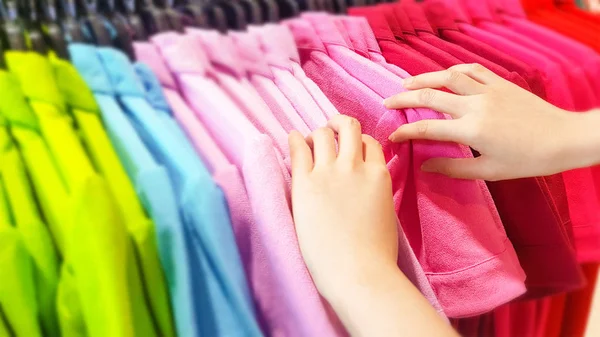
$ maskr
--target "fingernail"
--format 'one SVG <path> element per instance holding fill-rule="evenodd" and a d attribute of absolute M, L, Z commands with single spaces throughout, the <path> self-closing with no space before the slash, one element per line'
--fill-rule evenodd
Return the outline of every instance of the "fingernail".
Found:
<path fill-rule="evenodd" d="M 389 98 L 387 98 L 383 100 L 382 104 L 386 107 L 388 106 L 389 102 Z"/>
<path fill-rule="evenodd" d="M 405 79 L 404 78 L 403 83 L 404 87 L 408 87 L 408 86 L 412 85 L 413 81 L 414 83 L 414 79 L 413 77 L 409 77 Z"/>
<path fill-rule="evenodd" d="M 394 142 L 396 141 L 396 137 L 394 133 L 392 134 L 388 137 L 389 141 Z"/>

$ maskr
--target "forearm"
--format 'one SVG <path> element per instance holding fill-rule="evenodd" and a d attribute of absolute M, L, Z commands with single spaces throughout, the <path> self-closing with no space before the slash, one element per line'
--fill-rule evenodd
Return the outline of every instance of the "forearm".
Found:
<path fill-rule="evenodd" d="M 423 296 L 396 266 L 373 268 L 374 272 L 368 271 L 352 280 L 341 283 L 328 294 L 328 300 L 352 336 L 430 336 L 434 337 L 443 336 L 456 336 L 456 334 L 448 323 L 444 321 Z"/>
<path fill-rule="evenodd" d="M 574 113 L 570 112 L 562 130 L 557 130 L 551 137 L 562 140 L 562 144 L 556 144 L 556 150 L 553 159 L 560 170 L 566 170 L 597 165 L 600 165 L 600 110 L 596 109 L 585 113 Z"/>

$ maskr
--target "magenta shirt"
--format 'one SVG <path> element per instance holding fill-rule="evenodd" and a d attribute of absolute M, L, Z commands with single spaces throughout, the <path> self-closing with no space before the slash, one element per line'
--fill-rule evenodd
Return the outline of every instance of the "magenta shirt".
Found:
<path fill-rule="evenodd" d="M 441 156 L 462 157 L 469 155 L 468 150 L 453 144 L 415 142 L 400 145 L 388 143 L 387 137 L 395 128 L 404 123 L 425 118 L 445 118 L 441 115 L 425 109 L 398 111 L 388 111 L 381 104 L 382 98 L 403 90 L 400 79 L 380 66 L 356 54 L 345 46 L 345 40 L 341 34 L 335 34 L 337 28 L 326 15 L 319 14 L 305 14 L 302 19 L 286 21 L 295 36 L 301 55 L 304 70 L 324 91 L 341 113 L 353 116 L 361 121 L 364 132 L 372 135 L 383 144 L 389 168 L 392 174 L 396 205 L 401 224 L 446 314 L 452 317 L 468 316 L 491 310 L 496 306 L 520 295 L 526 290 L 523 284 L 524 276 L 513 249 L 506 236 L 486 186 L 482 181 L 470 181 L 454 180 L 437 175 L 425 174 L 419 169 L 422 162 L 428 158 Z M 462 200 L 459 206 L 447 201 Z M 488 296 L 490 292 L 492 286 L 497 296 Z M 405 158 L 412 158 L 408 166 Z M 483 244 L 486 248 L 482 250 L 477 249 Z M 439 228 L 452 229 L 439 232 Z M 458 246 L 450 242 L 462 242 Z"/>
<path fill-rule="evenodd" d="M 271 139 L 246 125 L 246 134 L 236 134 L 236 130 L 250 122 L 241 122 L 230 116 L 233 104 L 217 85 L 207 83 L 206 72 L 198 61 L 203 59 L 202 52 L 189 36 L 183 36 L 173 33 L 163 33 L 150 38 L 160 51 L 181 95 L 196 117 L 200 119 L 215 139 L 223 144 L 236 143 L 236 148 L 231 156 L 237 159 L 236 165 L 242 172 L 254 220 L 253 224 L 235 230 L 241 240 L 245 240 L 244 247 L 251 247 L 244 251 L 251 256 L 243 256 L 250 274 L 249 279 L 266 334 L 273 336 L 342 336 L 346 333 L 339 324 L 330 322 L 331 313 L 326 310 L 305 266 L 300 253 L 289 205 L 289 175 L 281 166 L 282 159 L 275 149 Z M 231 133 L 223 133 L 222 129 L 229 129 Z"/>

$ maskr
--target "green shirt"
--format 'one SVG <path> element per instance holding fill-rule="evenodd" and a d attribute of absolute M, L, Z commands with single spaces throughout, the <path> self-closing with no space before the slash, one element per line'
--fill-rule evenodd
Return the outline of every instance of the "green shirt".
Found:
<path fill-rule="evenodd" d="M 63 197 L 48 206 L 58 223 L 55 227 L 60 228 L 60 246 L 65 261 L 73 271 L 74 282 L 61 283 L 61 293 L 79 294 L 79 301 L 59 302 L 59 306 L 80 304 L 80 308 L 60 309 L 59 312 L 73 312 L 82 311 L 82 315 L 60 316 L 61 326 L 81 326 L 80 322 L 68 321 L 78 317 L 84 317 L 87 334 L 91 336 L 154 336 L 152 318 L 145 302 L 139 269 L 135 261 L 134 248 L 128 237 L 123 217 L 106 185 L 106 181 L 98 175 L 81 142 L 74 126 L 74 120 L 67 112 L 66 106 L 54 77 L 54 70 L 48 59 L 35 53 L 8 51 L 5 55 L 9 71 L 15 75 L 40 127 L 34 131 L 41 136 L 42 144 L 47 146 L 47 151 L 60 177 L 60 190 L 64 191 L 64 195 L 57 195 L 46 186 L 46 172 L 42 172 L 40 179 L 34 179 L 35 188 L 45 192 L 40 199 Z M 24 153 L 25 160 L 31 171 L 37 163 L 37 157 L 29 157 Z M 79 331 L 76 329 L 63 329 L 63 335 L 68 331 Z M 74 285 L 77 290 L 67 288 Z"/>

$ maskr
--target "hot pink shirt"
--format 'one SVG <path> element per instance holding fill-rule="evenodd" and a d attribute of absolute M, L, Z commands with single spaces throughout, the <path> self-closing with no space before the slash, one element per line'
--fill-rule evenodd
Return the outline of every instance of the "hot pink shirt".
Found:
<path fill-rule="evenodd" d="M 523 293 L 525 289 L 523 283 L 524 275 L 518 263 L 513 247 L 507 239 L 488 191 L 482 181 L 453 180 L 439 175 L 424 174 L 420 169 L 421 162 L 432 157 L 466 157 L 466 151 L 458 146 L 451 144 L 412 142 L 412 157 L 406 144 L 390 144 L 386 139 L 393 129 L 408 121 L 412 122 L 424 118 L 444 118 L 440 115 L 425 109 L 407 109 L 403 112 L 386 110 L 381 103 L 382 98 L 404 90 L 399 79 L 385 69 L 354 53 L 344 46 L 345 42 L 327 16 L 318 14 L 302 15 L 310 24 L 300 19 L 286 21 L 296 38 L 306 72 L 324 91 L 341 112 L 355 117 L 361 121 L 365 133 L 371 134 L 383 144 L 393 178 L 393 187 L 396 192 L 404 190 L 400 196 L 395 195 L 395 201 L 402 226 L 433 287 L 444 310 L 451 317 L 468 316 L 487 311 Z M 410 158 L 411 164 L 407 167 L 406 158 Z M 462 200 L 456 204 L 449 200 Z"/>
<path fill-rule="evenodd" d="M 238 161 L 238 166 L 242 171 L 255 221 L 254 227 L 240 229 L 244 234 L 249 246 L 250 281 L 257 306 L 263 320 L 263 326 L 268 335 L 277 336 L 337 336 L 344 335 L 344 329 L 328 320 L 331 314 L 326 311 L 301 257 L 289 205 L 289 181 L 280 165 L 281 160 L 274 148 L 273 142 L 266 135 L 249 131 L 246 135 L 235 134 L 237 127 L 229 123 L 236 122 L 219 116 L 227 114 L 231 104 L 224 104 L 220 107 L 207 106 L 206 101 L 223 103 L 228 98 L 223 93 L 217 94 L 217 90 L 206 85 L 205 72 L 197 61 L 202 58 L 202 52 L 186 37 L 171 33 L 162 33 L 151 38 L 152 42 L 159 48 L 167 64 L 169 71 L 176 80 L 180 92 L 197 117 L 204 121 L 207 128 L 226 144 L 234 140 L 237 145 L 234 156 Z M 220 131 L 229 128 L 232 132 L 227 134 Z M 211 116 L 205 116 L 209 110 Z"/>
<path fill-rule="evenodd" d="M 252 84 L 266 103 L 283 128 L 288 132 L 296 130 L 306 136 L 311 132 L 305 121 L 299 115 L 285 95 L 280 90 L 275 83 L 275 78 L 273 73 L 266 61 L 261 49 L 260 42 L 256 39 L 248 38 L 248 33 L 230 32 L 229 35 L 238 51 L 239 60 L 243 65 L 247 72 L 247 76 Z"/>

